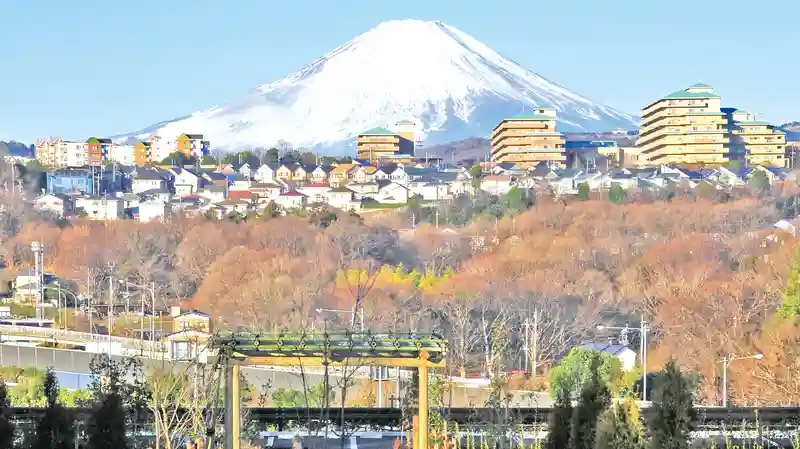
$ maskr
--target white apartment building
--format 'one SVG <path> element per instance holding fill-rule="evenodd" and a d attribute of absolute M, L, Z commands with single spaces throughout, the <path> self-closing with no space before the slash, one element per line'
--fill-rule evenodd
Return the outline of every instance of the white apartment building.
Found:
<path fill-rule="evenodd" d="M 35 147 L 35 157 L 41 164 L 47 167 L 57 168 L 74 167 L 82 167 L 87 165 L 88 161 L 87 144 L 84 142 L 63 140 L 59 137 L 52 137 L 48 140 L 37 140 Z"/>
<path fill-rule="evenodd" d="M 75 208 L 84 212 L 87 218 L 95 220 L 119 220 L 124 218 L 124 204 L 122 199 L 106 197 L 82 197 L 75 200 Z"/>
<path fill-rule="evenodd" d="M 108 160 L 116 162 L 123 165 L 134 165 L 134 149 L 132 145 L 112 145 L 109 149 Z"/>
<path fill-rule="evenodd" d="M 176 143 L 174 139 L 169 139 L 156 135 L 150 137 L 151 149 L 151 159 L 154 163 L 158 163 L 167 158 L 172 153 L 176 151 Z"/>

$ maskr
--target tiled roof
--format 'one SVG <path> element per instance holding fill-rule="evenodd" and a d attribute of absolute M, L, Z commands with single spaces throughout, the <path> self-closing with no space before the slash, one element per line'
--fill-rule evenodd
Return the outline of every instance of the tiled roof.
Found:
<path fill-rule="evenodd" d="M 376 127 L 363 132 L 358 135 L 395 135 L 397 134 L 393 132 L 384 128 L 378 127 Z"/>
<path fill-rule="evenodd" d="M 712 93 L 704 92 L 691 92 L 683 90 L 674 92 L 662 98 L 665 99 L 693 99 L 716 98 L 721 98 L 720 96 Z"/>

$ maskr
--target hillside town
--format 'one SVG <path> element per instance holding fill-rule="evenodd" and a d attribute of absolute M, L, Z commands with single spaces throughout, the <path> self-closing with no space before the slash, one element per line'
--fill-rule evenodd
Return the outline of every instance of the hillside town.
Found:
<path fill-rule="evenodd" d="M 41 195 L 34 199 L 36 208 L 65 218 L 76 216 L 97 220 L 135 219 L 139 221 L 168 220 L 174 213 L 219 218 L 268 213 L 273 215 L 328 207 L 354 213 L 401 208 L 413 201 L 432 204 L 482 192 L 491 195 L 504 195 L 514 189 L 559 197 L 579 194 L 581 189 L 596 193 L 617 189 L 632 192 L 703 188 L 721 192 L 747 185 L 756 173 L 759 184 L 770 185 L 787 178 L 795 149 L 782 131 L 742 110 L 721 107 L 720 98 L 709 85 L 696 84 L 647 105 L 642 111 L 641 129 L 627 138 L 635 144 L 626 147 L 617 140 L 568 140 L 557 129 L 557 109 L 544 107 L 502 120 L 493 130 L 489 160 L 466 163 L 445 163 L 442 158 L 422 157 L 413 122 L 405 120 L 395 123 L 392 130 L 378 126 L 357 135 L 355 158 L 321 158 L 294 150 L 246 151 L 219 161 L 211 155 L 211 143 L 201 134 L 184 133 L 172 140 L 156 136 L 131 144 L 116 144 L 112 139 L 92 137 L 83 142 L 54 138 L 36 141 L 32 154 L 22 151 L 6 152 L 6 158 L 23 164 L 34 160 L 46 171 L 41 187 Z"/>

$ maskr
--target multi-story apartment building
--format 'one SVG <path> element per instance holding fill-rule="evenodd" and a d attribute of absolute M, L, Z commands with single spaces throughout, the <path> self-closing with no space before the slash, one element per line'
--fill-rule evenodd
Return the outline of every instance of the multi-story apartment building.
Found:
<path fill-rule="evenodd" d="M 406 160 L 405 156 L 413 157 L 414 151 L 414 123 L 406 120 L 396 122 L 395 127 L 398 131 L 396 132 L 384 128 L 378 127 L 360 133 L 357 138 L 357 153 L 356 158 L 362 160 L 367 160 L 374 164 L 381 162 L 387 162 L 398 160 Z"/>
<path fill-rule="evenodd" d="M 514 163 L 522 167 L 529 167 L 545 161 L 553 166 L 563 166 L 566 161 L 566 155 L 564 147 L 565 140 L 563 134 L 556 131 L 557 112 L 552 108 L 537 108 L 530 114 L 521 114 L 501 121 L 494 129 L 492 135 L 491 159 L 493 163 Z"/>
<path fill-rule="evenodd" d="M 110 149 L 108 154 L 107 159 L 116 163 L 124 165 L 133 165 L 135 161 L 134 160 L 134 147 L 131 145 L 112 145 Z"/>
<path fill-rule="evenodd" d="M 729 161 L 729 138 L 726 115 L 720 110 L 721 97 L 713 93 L 713 88 L 709 85 L 697 83 L 684 90 L 675 92 L 647 105 L 642 109 L 640 130 L 636 145 L 649 164 L 654 165 L 670 163 L 705 164 L 720 164 Z"/>
<path fill-rule="evenodd" d="M 767 122 L 757 120 L 753 114 L 733 108 L 723 108 L 722 110 L 726 115 L 730 137 L 730 149 L 731 159 L 751 164 L 782 167 L 787 165 L 785 133 L 775 129 L 773 125 Z"/>
<path fill-rule="evenodd" d="M 98 166 L 108 159 L 109 154 L 112 152 L 112 147 L 116 145 L 109 138 L 103 138 L 91 137 L 86 141 L 87 149 L 87 165 L 94 166 Z"/>
<path fill-rule="evenodd" d="M 152 143 L 148 141 L 138 141 L 133 147 L 133 157 L 135 165 L 145 165 L 153 163 L 153 158 Z"/>
<path fill-rule="evenodd" d="M 88 155 L 86 142 L 66 141 L 58 137 L 54 137 L 47 140 L 37 140 L 35 147 L 35 157 L 41 164 L 47 167 L 57 168 L 72 167 L 81 167 L 87 165 L 87 159 Z"/>
<path fill-rule="evenodd" d="M 156 135 L 152 135 L 149 140 L 151 149 L 151 163 L 159 163 L 170 156 L 176 149 L 174 141 Z"/>
<path fill-rule="evenodd" d="M 176 144 L 175 151 L 183 154 L 188 157 L 194 157 L 201 158 L 209 153 L 210 149 L 209 141 L 203 140 L 203 134 L 181 134 L 176 140 Z"/>

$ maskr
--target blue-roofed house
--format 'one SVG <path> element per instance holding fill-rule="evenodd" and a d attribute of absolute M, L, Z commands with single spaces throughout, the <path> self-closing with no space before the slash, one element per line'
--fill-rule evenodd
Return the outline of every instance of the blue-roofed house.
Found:
<path fill-rule="evenodd" d="M 633 370 L 636 366 L 637 352 L 631 349 L 627 346 L 616 342 L 591 342 L 580 345 L 580 348 L 599 352 L 611 355 L 619 359 L 624 370 L 629 371 Z"/>

